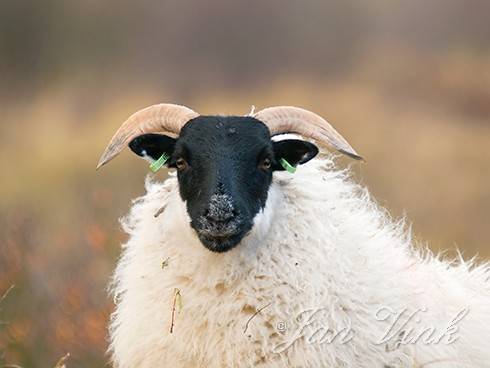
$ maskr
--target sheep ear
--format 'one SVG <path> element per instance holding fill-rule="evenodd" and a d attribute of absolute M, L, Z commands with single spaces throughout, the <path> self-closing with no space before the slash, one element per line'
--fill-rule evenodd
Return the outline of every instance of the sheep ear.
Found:
<path fill-rule="evenodd" d="M 176 139 L 164 135 L 158 134 L 143 134 L 135 138 L 129 143 L 129 147 L 133 152 L 139 156 L 147 159 L 156 160 L 160 158 L 163 154 L 172 155 L 176 143 Z"/>
<path fill-rule="evenodd" d="M 282 159 L 286 160 L 290 165 L 295 166 L 306 163 L 317 155 L 319 150 L 314 144 L 306 141 L 294 139 L 288 139 L 275 142 L 273 142 L 274 158 L 273 170 L 285 170 L 280 163 L 281 158 Z"/>

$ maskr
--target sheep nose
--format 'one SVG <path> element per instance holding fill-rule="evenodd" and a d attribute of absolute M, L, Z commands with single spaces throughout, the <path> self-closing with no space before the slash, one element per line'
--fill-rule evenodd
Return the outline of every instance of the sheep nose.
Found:
<path fill-rule="evenodd" d="M 208 220 L 215 222 L 225 222 L 229 221 L 235 217 L 237 213 L 236 212 L 232 200 L 230 196 L 225 194 L 215 194 L 211 196 L 209 205 L 204 215 Z"/>

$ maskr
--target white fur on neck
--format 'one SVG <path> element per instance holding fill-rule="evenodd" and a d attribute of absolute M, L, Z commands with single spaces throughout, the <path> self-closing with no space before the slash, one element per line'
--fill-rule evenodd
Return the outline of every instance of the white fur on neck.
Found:
<path fill-rule="evenodd" d="M 189 225 L 190 220 L 179 194 L 175 175 L 162 183 L 147 182 L 147 194 L 135 202 L 128 217 L 121 223 L 130 236 L 114 275 L 113 290 L 117 306 L 112 319 L 110 330 L 113 359 L 117 368 L 194 367 L 360 367 L 419 367 L 434 361 L 441 361 L 440 367 L 484 367 L 490 359 L 487 343 L 490 339 L 488 306 L 490 302 L 489 268 L 487 264 L 474 268 L 463 262 L 457 266 L 443 261 L 429 253 L 415 250 L 403 222 L 394 222 L 370 197 L 366 190 L 351 182 L 346 171 L 335 171 L 331 158 L 315 160 L 298 168 L 296 175 L 277 171 L 263 212 L 256 215 L 254 228 L 241 244 L 227 253 L 212 253 L 203 246 Z M 439 328 L 444 328 L 451 316 L 464 307 L 469 307 L 471 312 L 459 325 L 460 340 L 450 345 L 388 345 L 374 343 L 388 327 L 375 319 L 376 309 L 386 305 L 396 311 L 427 308 L 426 319 Z M 356 332 L 356 338 L 347 344 L 311 344 L 303 337 L 284 352 L 274 352 L 274 347 L 290 337 L 298 327 L 296 317 L 299 312 L 316 307 L 327 308 L 323 323 L 334 330 L 350 325 Z M 173 335 L 169 331 L 174 288 L 180 289 L 183 302 L 183 312 L 176 315 Z M 277 327 L 279 322 L 286 322 L 289 328 L 282 334 Z M 154 215 L 164 204 L 166 209 L 156 219 Z"/>

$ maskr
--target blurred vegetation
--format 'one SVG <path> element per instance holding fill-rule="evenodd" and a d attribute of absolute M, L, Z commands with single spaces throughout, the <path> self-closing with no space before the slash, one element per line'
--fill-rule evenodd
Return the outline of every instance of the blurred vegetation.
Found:
<path fill-rule="evenodd" d="M 105 290 L 119 253 L 119 244 L 125 240 L 117 221 L 130 207 L 130 199 L 142 194 L 146 165 L 127 152 L 102 171 L 95 173 L 96 160 L 113 132 L 126 117 L 142 107 L 161 101 L 183 103 L 202 113 L 245 114 L 253 103 L 257 108 L 287 103 L 311 109 L 328 118 L 367 160 L 366 164 L 351 164 L 357 179 L 369 187 L 379 202 L 397 216 L 407 215 L 421 244 L 427 241 L 435 251 L 452 253 L 459 246 L 467 256 L 489 257 L 490 193 L 490 44 L 490 2 L 482 0 L 445 0 L 398 2 L 375 0 L 369 2 L 312 0 L 303 2 L 277 0 L 238 2 L 219 0 L 205 1 L 70 1 L 52 0 L 44 2 L 29 1 L 3 2 L 0 11 L 0 199 L 0 296 L 13 284 L 17 285 L 0 305 L 0 335 L 0 364 L 18 364 L 25 368 L 54 366 L 60 357 L 71 352 L 68 368 L 106 366 L 106 327 L 112 305 Z"/>

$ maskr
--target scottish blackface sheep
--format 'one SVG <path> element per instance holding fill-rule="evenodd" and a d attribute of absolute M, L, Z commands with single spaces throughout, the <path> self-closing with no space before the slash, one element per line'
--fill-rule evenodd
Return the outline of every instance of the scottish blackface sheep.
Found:
<path fill-rule="evenodd" d="M 308 111 L 292 107 L 274 107 L 246 116 L 201 116 L 183 106 L 160 104 L 140 111 L 129 118 L 117 132 L 99 162 L 99 167 L 113 158 L 127 145 L 138 155 L 160 164 L 168 157 L 167 166 L 175 170 L 164 183 L 146 180 L 147 194 L 135 201 L 130 213 L 122 222 L 129 238 L 115 272 L 112 287 L 116 305 L 110 326 L 110 349 L 116 368 L 196 367 L 356 367 L 377 368 L 400 367 L 490 367 L 490 273 L 488 264 L 477 266 L 461 261 L 449 264 L 426 250 L 416 249 L 403 222 L 396 222 L 372 200 L 368 192 L 350 179 L 348 170 L 336 170 L 332 157 L 323 152 L 314 159 L 320 147 L 330 146 L 356 159 L 360 158 L 351 146 L 322 118 Z M 308 140 L 270 138 L 285 133 L 294 133 Z"/>

